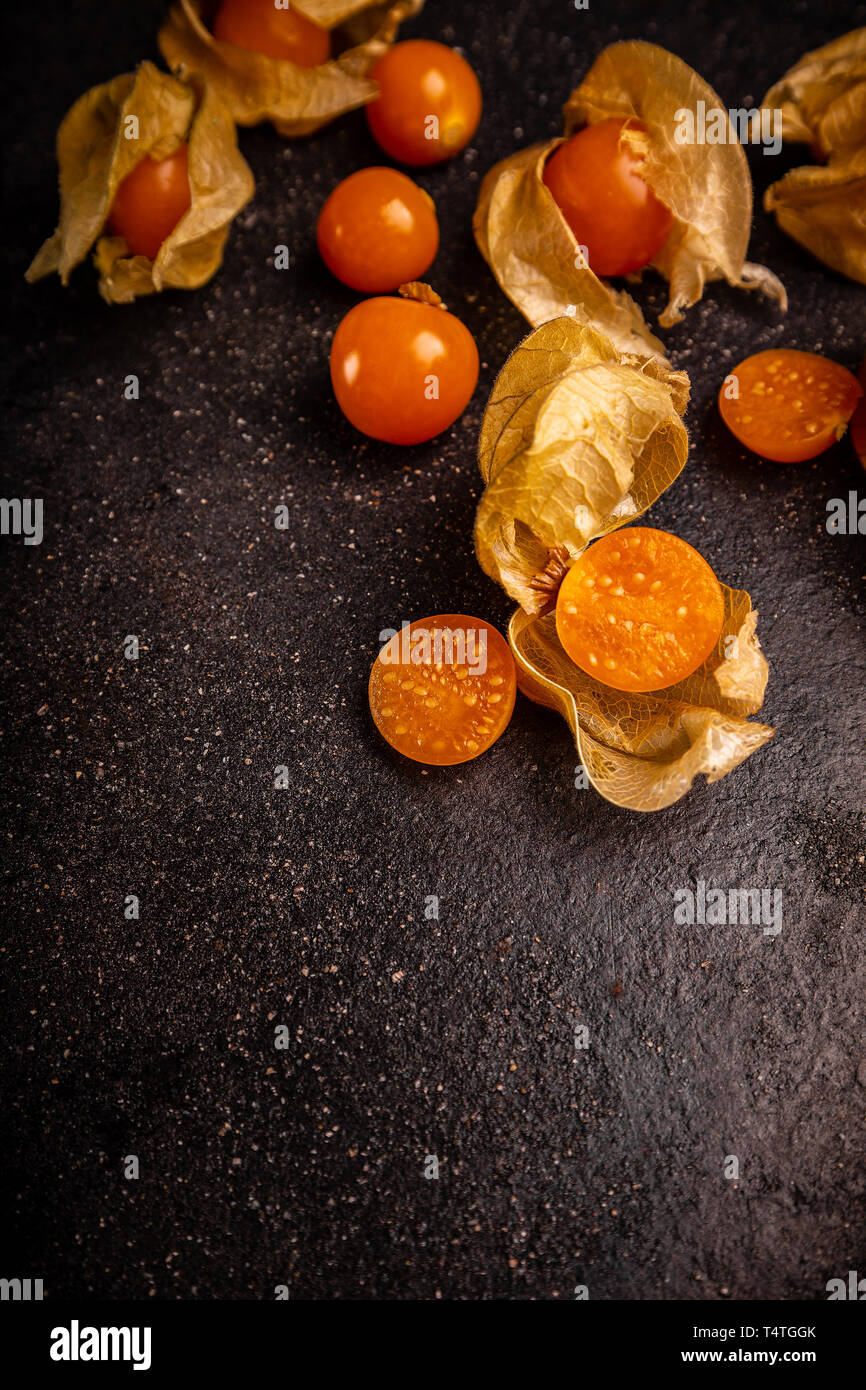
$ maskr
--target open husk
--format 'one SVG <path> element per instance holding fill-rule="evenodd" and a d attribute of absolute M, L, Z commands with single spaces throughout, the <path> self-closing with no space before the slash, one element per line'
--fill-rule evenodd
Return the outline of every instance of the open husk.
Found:
<path fill-rule="evenodd" d="M 655 359 L 624 355 L 594 325 L 564 316 L 532 332 L 507 361 L 494 386 L 482 426 L 478 458 L 486 486 L 477 512 L 475 538 L 479 563 L 520 605 L 509 626 L 509 642 L 518 667 L 520 687 L 529 697 L 560 712 L 570 725 L 587 779 L 607 800 L 636 811 L 658 810 L 678 800 L 701 772 L 710 782 L 725 775 L 773 736 L 773 729 L 747 720 L 761 708 L 769 669 L 755 635 L 756 617 L 747 594 L 723 587 L 726 619 L 714 652 L 691 677 L 659 693 L 635 694 L 616 691 L 582 672 L 560 647 L 552 610 L 561 576 L 593 540 L 641 516 L 681 472 L 689 446 L 681 416 L 688 402 L 688 377 Z"/>
<path fill-rule="evenodd" d="M 95 244 L 94 260 L 99 273 L 99 291 L 108 303 L 124 303 L 167 288 L 195 289 L 207 282 L 219 268 L 230 223 L 255 192 L 252 174 L 237 147 L 235 124 L 215 93 L 201 82 L 184 83 L 144 61 L 134 74 L 125 74 L 89 91 L 76 102 L 62 122 L 57 137 L 60 195 L 59 227 L 40 249 L 25 275 L 31 282 L 56 271 L 64 282 Z M 154 262 L 143 256 L 130 256 L 124 239 L 102 234 L 119 184 L 148 154 L 159 160 L 170 156 L 187 140 L 191 206 L 162 245 Z M 137 120 L 137 136 L 128 139 L 125 131 L 136 129 L 130 118 Z"/>
<path fill-rule="evenodd" d="M 300 136 L 312 133 L 337 116 L 366 104 L 378 94 L 377 85 L 366 76 L 371 66 L 395 40 L 401 22 L 420 11 L 424 0 L 394 0 L 390 3 L 378 3 L 374 0 L 293 0 L 293 8 L 308 19 L 331 31 L 334 55 L 328 62 L 309 69 L 216 40 L 209 26 L 218 5 L 195 0 L 176 0 L 158 36 L 159 47 L 170 68 L 181 76 L 191 71 L 199 72 L 216 88 L 238 125 L 249 126 L 270 120 L 282 136 Z"/>
<path fill-rule="evenodd" d="M 709 109 L 724 110 L 717 94 L 685 62 L 658 46 L 640 41 L 625 41 L 606 48 L 564 106 L 564 140 L 581 127 L 615 117 L 638 117 L 648 129 L 625 131 L 622 138 L 645 154 L 641 174 L 674 215 L 674 226 L 661 252 L 650 264 L 669 280 L 669 302 L 658 320 L 664 328 L 682 320 L 684 310 L 702 298 L 704 283 L 721 279 L 742 289 L 759 289 L 784 309 L 788 304 L 783 286 L 767 268 L 746 261 L 752 209 L 752 187 L 746 157 L 726 114 L 728 138 L 725 144 L 685 144 L 677 142 L 678 112 L 697 112 L 699 100 Z M 598 279 L 586 264 L 577 241 L 542 178 L 545 161 L 563 141 L 556 139 L 519 152 L 496 165 L 483 181 L 474 222 L 476 241 L 504 291 L 533 326 L 580 307 L 622 352 L 662 353 L 661 344 L 653 337 L 632 297 Z"/>
<path fill-rule="evenodd" d="M 866 28 L 860 28 L 803 57 L 766 95 L 761 106 L 783 111 L 783 140 L 808 142 L 818 163 L 797 167 L 768 188 L 764 196 L 765 209 L 775 213 L 780 228 L 827 265 L 860 283 L 866 283 Z"/>

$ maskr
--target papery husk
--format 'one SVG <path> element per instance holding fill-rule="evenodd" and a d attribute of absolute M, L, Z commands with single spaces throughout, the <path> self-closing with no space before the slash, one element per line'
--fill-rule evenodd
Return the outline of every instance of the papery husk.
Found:
<path fill-rule="evenodd" d="M 704 284 L 721 278 L 742 289 L 759 289 L 783 309 L 788 306 L 784 288 L 771 270 L 745 261 L 751 224 L 752 188 L 746 157 L 728 120 L 729 142 L 723 145 L 682 145 L 675 143 L 676 113 L 705 101 L 707 108 L 726 109 L 713 89 L 680 59 L 660 47 L 640 41 L 626 41 L 605 48 L 563 109 L 565 139 L 582 126 L 621 116 L 638 117 L 648 130 L 625 132 L 622 138 L 646 156 L 641 174 L 674 215 L 674 226 L 661 252 L 650 264 L 670 282 L 669 301 L 658 320 L 664 328 L 682 320 L 684 310 L 702 298 Z M 662 345 L 653 337 L 631 296 L 612 289 L 581 264 L 578 243 L 542 178 L 545 161 L 563 141 L 553 140 L 508 157 L 489 172 L 482 185 L 474 223 L 477 242 L 505 293 L 534 326 L 579 305 L 621 351 L 663 353 Z"/>
<path fill-rule="evenodd" d="M 582 766 L 591 785 L 609 802 L 634 811 L 656 811 L 671 805 L 688 791 L 696 775 L 705 774 L 708 782 L 719 780 L 775 736 L 773 728 L 743 717 L 760 710 L 769 670 L 755 636 L 756 615 L 747 594 L 722 586 L 725 603 L 725 624 L 715 652 L 689 680 L 652 695 L 617 692 L 586 675 L 566 654 L 558 640 L 554 614 L 538 619 L 518 609 L 509 623 L 509 643 L 517 664 L 519 688 L 530 698 L 562 713 L 571 729 Z M 731 636 L 737 637 L 737 657 L 724 657 L 724 641 Z"/>
<path fill-rule="evenodd" d="M 664 345 L 652 334 L 632 296 L 601 281 L 583 261 L 578 242 L 541 176 L 546 159 L 563 141 L 555 140 L 518 152 L 493 167 L 483 180 L 473 221 L 474 234 L 479 248 L 504 292 L 529 322 L 536 327 L 579 308 L 605 333 L 621 352 L 664 357 Z"/>
<path fill-rule="evenodd" d="M 683 796 L 699 773 L 713 781 L 725 775 L 773 736 L 773 729 L 746 719 L 761 707 L 769 670 L 755 635 L 756 617 L 747 594 L 722 587 L 726 619 L 713 653 L 693 675 L 667 690 L 646 694 L 621 693 L 583 673 L 560 647 L 552 606 L 560 572 L 594 540 L 640 517 L 680 473 L 687 457 L 687 434 L 680 418 L 688 402 L 689 378 L 655 358 L 621 354 L 595 326 L 564 316 L 537 329 L 511 355 L 495 383 L 482 426 L 478 458 L 486 486 L 476 518 L 476 549 L 481 566 L 521 605 L 509 625 L 509 642 L 517 664 L 520 687 L 530 698 L 559 711 L 570 725 L 587 779 L 609 802 L 638 811 L 659 810 Z M 554 581 L 550 591 L 537 582 L 546 565 Z"/>
<path fill-rule="evenodd" d="M 208 281 L 221 265 L 230 222 L 254 194 L 253 175 L 238 149 L 234 122 L 214 91 L 198 82 L 184 83 L 144 61 L 135 73 L 125 74 L 89 91 L 72 107 L 60 125 L 57 141 L 61 209 L 59 227 L 40 249 L 25 275 L 31 282 L 56 271 L 64 284 L 95 243 L 94 261 L 99 273 L 99 291 L 108 303 L 122 303 L 168 288 L 196 289 Z M 163 243 L 155 260 L 130 255 L 123 239 L 102 233 L 120 183 L 147 154 L 159 159 L 168 158 L 187 139 L 191 207 Z M 139 121 L 138 139 L 125 139 L 125 117 L 135 115 Z"/>
<path fill-rule="evenodd" d="M 764 208 L 775 213 L 779 226 L 821 261 L 855 281 L 866 283 L 866 28 L 858 29 L 805 56 L 764 96 L 762 107 L 782 110 L 784 140 L 809 142 L 816 158 L 825 162 L 795 168 L 766 190 Z"/>
<path fill-rule="evenodd" d="M 479 444 L 479 463 L 486 485 L 477 513 L 475 535 L 479 564 L 530 614 L 540 613 L 544 598 L 531 585 L 554 545 L 564 546 L 573 562 L 591 540 L 640 516 L 679 474 L 687 459 L 688 437 L 681 419 L 689 398 L 689 377 L 655 358 L 623 353 L 593 324 L 567 316 L 552 321 L 531 333 L 511 355 L 496 380 L 485 414 Z"/>
<path fill-rule="evenodd" d="M 364 105 L 378 96 L 378 86 L 366 76 L 371 66 L 392 44 L 403 21 L 419 12 L 425 0 L 394 0 L 390 3 L 378 3 L 374 0 L 293 0 L 293 6 L 302 16 L 333 32 L 339 52 L 327 62 L 309 69 L 216 40 L 208 25 L 218 5 L 195 0 L 176 0 L 158 36 L 158 45 L 169 67 L 180 75 L 196 70 L 215 86 L 238 125 L 251 126 L 270 120 L 281 135 L 292 137 L 310 134 L 340 115 Z"/>

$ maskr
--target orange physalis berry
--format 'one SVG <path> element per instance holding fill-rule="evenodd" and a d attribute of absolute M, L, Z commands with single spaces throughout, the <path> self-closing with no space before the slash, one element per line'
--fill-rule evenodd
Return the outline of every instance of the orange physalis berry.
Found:
<path fill-rule="evenodd" d="M 481 89 L 473 69 L 455 50 L 435 41 L 417 39 L 394 44 L 370 69 L 369 77 L 380 85 L 379 97 L 367 105 L 366 112 L 371 131 L 379 144 L 392 158 L 409 165 L 428 165 L 451 157 L 465 147 L 477 128 L 481 112 Z"/>
<path fill-rule="evenodd" d="M 213 35 L 219 40 L 247 50 L 261 53 L 274 59 L 291 62 L 300 67 L 312 67 L 326 62 L 330 55 L 330 32 L 307 18 L 293 7 L 278 8 L 272 0 L 224 0 L 213 23 Z"/>
<path fill-rule="evenodd" d="M 188 146 L 183 143 L 173 155 L 158 161 L 147 154 L 119 184 L 108 218 L 108 231 L 126 241 L 131 256 L 140 255 L 155 260 L 161 246 L 191 205 L 191 195 L 188 173 Z"/>
<path fill-rule="evenodd" d="M 434 202 L 428 194 L 403 173 L 387 167 L 371 167 L 357 171 L 338 184 L 324 203 L 318 220 L 317 240 L 320 253 L 333 274 L 351 288 L 371 294 L 395 290 L 402 284 L 417 279 L 428 269 L 438 250 L 439 232 Z"/>
<path fill-rule="evenodd" d="M 452 424 L 467 406 L 477 383 L 479 360 L 475 343 L 465 324 L 442 308 L 413 298 L 375 297 L 358 303 L 343 318 L 334 335 L 330 363 L 333 388 L 342 412 L 359 431 L 373 438 L 395 444 L 413 444 L 430 439 Z M 403 286 L 404 291 L 415 291 L 415 286 Z"/>
<path fill-rule="evenodd" d="M 672 213 L 657 197 L 639 172 L 643 158 L 619 138 L 624 127 L 644 132 L 647 128 L 637 119 L 612 118 L 580 130 L 557 149 L 545 166 L 543 178 L 579 244 L 585 246 L 590 268 L 598 276 L 621 276 L 643 268 L 658 254 L 667 239 L 673 223 Z"/>

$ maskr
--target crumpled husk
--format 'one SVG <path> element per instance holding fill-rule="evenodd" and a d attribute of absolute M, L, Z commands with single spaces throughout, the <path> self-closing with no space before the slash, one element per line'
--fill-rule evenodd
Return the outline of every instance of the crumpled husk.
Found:
<path fill-rule="evenodd" d="M 821 261 L 855 281 L 866 283 L 866 28 L 858 29 L 803 57 L 765 96 L 761 106 L 783 111 L 783 139 L 810 143 L 814 157 L 822 163 L 797 167 L 768 188 L 764 196 L 764 209 L 775 213 L 779 226 Z"/>
<path fill-rule="evenodd" d="M 420 12 L 425 0 L 394 0 L 390 3 L 378 3 L 374 0 L 293 0 L 293 7 L 305 17 L 332 32 L 335 56 L 325 63 L 309 69 L 216 40 L 208 25 L 219 5 L 197 0 L 176 0 L 158 36 L 158 45 L 169 67 L 181 77 L 190 71 L 200 72 L 215 87 L 238 125 L 249 126 L 270 120 L 282 136 L 307 136 L 341 114 L 362 106 L 378 95 L 378 85 L 366 76 L 371 66 L 392 44 L 403 20 Z"/>
<path fill-rule="evenodd" d="M 483 569 L 528 613 L 538 615 L 544 599 L 531 585 L 554 546 L 564 547 L 572 563 L 592 540 L 640 516 L 678 475 L 687 460 L 688 436 L 681 418 L 690 396 L 688 374 L 674 371 L 658 359 L 619 353 L 610 339 L 586 321 L 563 316 L 532 332 L 514 351 L 499 374 L 486 409 L 479 442 L 479 463 L 486 485 L 476 516 L 476 552 Z"/>
<path fill-rule="evenodd" d="M 63 283 L 95 244 L 94 260 L 99 273 L 99 291 L 108 303 L 124 303 L 167 288 L 196 289 L 208 281 L 219 268 L 230 223 L 254 193 L 253 175 L 238 149 L 234 122 L 214 91 L 199 82 L 184 83 L 144 61 L 134 74 L 124 74 L 89 91 L 69 110 L 59 129 L 57 143 L 61 208 L 59 226 L 37 254 L 25 275 L 30 282 L 57 271 Z M 154 262 L 143 256 L 130 256 L 124 239 L 102 234 L 119 185 L 143 157 L 168 158 L 187 139 L 191 206 L 161 247 Z M 138 139 L 125 139 L 125 117 L 138 117 Z"/>
<path fill-rule="evenodd" d="M 771 727 L 747 721 L 761 706 L 769 670 L 755 635 L 756 616 L 747 594 L 723 586 L 725 622 L 714 652 L 691 677 L 661 692 L 635 694 L 617 691 L 582 672 L 560 647 L 552 608 L 561 573 L 593 540 L 641 516 L 680 473 L 689 445 L 681 417 L 688 401 L 689 378 L 655 359 L 624 355 L 593 325 L 564 316 L 532 332 L 509 358 L 494 386 L 480 433 L 479 462 L 486 485 L 476 518 L 476 551 L 482 567 L 521 605 L 509 625 L 509 642 L 517 664 L 520 687 L 533 700 L 560 711 L 570 725 L 587 779 L 605 799 L 632 810 L 649 811 L 667 807 L 683 795 L 700 772 L 714 782 L 774 736 Z M 550 588 L 540 581 L 546 568 L 555 577 Z"/>
<path fill-rule="evenodd" d="M 622 138 L 646 155 L 641 174 L 674 215 L 674 226 L 661 252 L 650 264 L 670 281 L 669 301 L 658 320 L 665 328 L 682 320 L 684 310 L 701 299 L 705 282 L 722 279 L 742 289 L 759 289 L 783 309 L 788 306 L 784 287 L 769 269 L 745 261 L 751 224 L 752 188 L 746 157 L 729 122 L 730 143 L 681 145 L 674 140 L 677 111 L 697 108 L 698 100 L 727 111 L 717 94 L 683 61 L 658 46 L 641 41 L 625 41 L 605 49 L 564 107 L 564 139 L 585 125 L 616 117 L 638 117 L 648 132 L 626 131 Z M 521 151 L 496 165 L 484 179 L 474 220 L 476 240 L 504 292 L 535 327 L 579 305 L 622 352 L 662 353 L 662 346 L 650 332 L 637 305 L 626 292 L 613 290 L 586 266 L 573 233 L 542 178 L 545 161 L 563 141 L 559 138 Z"/>

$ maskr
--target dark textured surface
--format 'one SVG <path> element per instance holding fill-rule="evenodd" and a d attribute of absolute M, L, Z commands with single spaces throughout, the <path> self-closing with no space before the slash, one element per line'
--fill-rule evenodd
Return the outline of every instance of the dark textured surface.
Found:
<path fill-rule="evenodd" d="M 283 1281 L 301 1298 L 565 1298 L 581 1282 L 599 1299 L 823 1298 L 826 1279 L 866 1265 L 862 758 L 863 538 L 827 535 L 825 502 L 864 484 L 847 440 L 813 463 L 789 469 L 744 457 L 719 423 L 712 402 L 724 371 L 744 354 L 775 343 L 822 351 L 854 368 L 866 349 L 864 291 L 821 269 L 757 212 L 750 255 L 780 273 L 792 299 L 786 321 L 757 299 L 715 285 L 666 342 L 693 381 L 691 464 L 649 517 L 698 546 L 725 581 L 751 591 L 772 673 L 764 712 L 778 738 L 733 775 L 651 818 L 629 814 L 572 785 L 576 756 L 562 720 L 521 700 L 506 736 L 478 763 L 428 774 L 384 751 L 368 721 L 365 685 L 380 629 L 435 611 L 477 612 L 504 626 L 509 605 L 473 563 L 474 443 L 491 380 L 524 330 L 473 247 L 469 224 L 481 174 L 511 149 L 558 132 L 558 107 L 604 45 L 622 36 L 655 39 L 694 64 L 732 106 L 756 97 L 803 52 L 866 20 L 865 5 L 640 5 L 434 1 L 404 32 L 461 44 L 481 75 L 486 111 L 474 145 L 453 164 L 418 176 L 439 204 L 443 247 L 430 279 L 477 336 L 484 366 L 473 405 L 446 436 L 406 453 L 361 440 L 336 412 L 326 372 L 329 335 L 355 296 L 332 281 L 315 256 L 314 216 L 329 187 L 353 168 L 381 160 L 358 113 L 309 142 L 284 144 L 267 128 L 242 134 L 259 195 L 233 229 L 223 270 L 206 289 L 108 310 L 84 267 L 69 288 L 20 280 L 29 256 L 55 224 L 53 130 L 79 92 L 151 55 L 160 4 L 22 8 L 7 35 L 11 209 L 6 225 L 14 313 L 3 496 L 44 496 L 47 529 L 40 549 L 3 538 L 5 743 L 10 814 L 4 1039 L 13 1134 L 3 1149 L 14 1245 L 3 1273 L 44 1278 L 48 1296 L 268 1299 Z M 782 887 L 785 925 L 776 939 L 751 926 L 674 926 L 672 891 L 699 878 L 723 887 Z M 757 191 L 801 159 L 749 152 Z M 290 244 L 295 269 L 281 275 L 267 264 L 277 242 Z M 660 281 L 637 292 L 653 315 L 664 303 Z M 125 894 L 141 895 L 141 921 L 123 921 Z M 591 1047 L 575 1061 L 575 1024 L 589 1025 Z M 141 376 L 141 401 L 122 400 L 126 373 Z M 123 1180 L 123 1155 L 140 1157 L 140 1181 Z M 440 1180 L 423 1180 L 424 1154 L 439 1155 Z M 290 765 L 291 789 L 273 790 L 275 765 Z M 274 1051 L 274 1024 L 290 1028 L 289 1052 Z M 143 644 L 138 663 L 122 659 L 128 633 Z M 727 1154 L 740 1157 L 740 1182 L 722 1177 Z M 290 506 L 290 531 L 273 529 L 277 504 Z M 439 896 L 440 921 L 424 920 L 424 898 Z"/>

